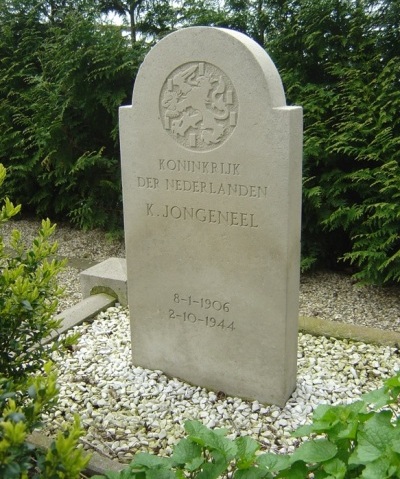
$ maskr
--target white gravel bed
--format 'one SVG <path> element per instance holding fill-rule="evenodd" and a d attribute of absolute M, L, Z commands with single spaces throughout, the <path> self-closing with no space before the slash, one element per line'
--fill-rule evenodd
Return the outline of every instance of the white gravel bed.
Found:
<path fill-rule="evenodd" d="M 360 325 L 400 332 L 400 285 L 388 287 L 366 286 L 360 286 L 348 274 L 322 271 L 302 275 L 300 289 L 300 315 L 316 317 L 328 320 Z"/>
<path fill-rule="evenodd" d="M 362 394 L 382 385 L 382 381 L 400 369 L 400 353 L 393 348 L 299 334 L 297 388 L 284 408 L 269 406 L 233 397 L 225 397 L 222 393 L 192 386 L 180 380 L 166 377 L 161 371 L 152 371 L 131 365 L 131 350 L 128 310 L 116 306 L 100 314 L 93 322 L 74 328 L 82 333 L 78 346 L 65 358 L 53 357 L 59 368 L 60 400 L 56 410 L 46 418 L 46 432 L 52 434 L 77 413 L 81 416 L 86 433 L 83 443 L 86 447 L 123 462 L 129 462 L 137 451 L 147 451 L 166 456 L 172 452 L 171 446 L 184 436 L 183 423 L 189 419 L 198 419 L 210 428 L 223 427 L 229 429 L 229 437 L 250 435 L 260 442 L 262 449 L 278 452 L 291 452 L 298 444 L 298 439 L 292 438 L 290 432 L 309 420 L 316 406 L 323 403 L 335 404 L 352 402 Z"/>

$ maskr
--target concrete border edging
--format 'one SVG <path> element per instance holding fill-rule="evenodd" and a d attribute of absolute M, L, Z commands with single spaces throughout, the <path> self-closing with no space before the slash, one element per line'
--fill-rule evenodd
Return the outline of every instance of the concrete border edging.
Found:
<path fill-rule="evenodd" d="M 314 317 L 299 317 L 299 330 L 302 332 L 311 334 L 317 336 L 322 336 L 333 337 L 339 339 L 345 339 L 394 347 L 400 347 L 400 333 L 392 331 L 346 323 L 337 322 Z"/>
<path fill-rule="evenodd" d="M 128 464 L 123 464 L 109 458 L 101 455 L 95 452 L 90 452 L 91 458 L 89 464 L 84 471 L 84 473 L 90 476 L 97 475 L 104 475 L 106 471 L 111 471 L 116 472 L 120 471 L 125 468 Z M 47 450 L 50 446 L 53 439 L 46 436 L 36 431 L 29 435 L 27 440 L 29 443 L 37 448 Z"/>
<path fill-rule="evenodd" d="M 60 327 L 48 337 L 42 341 L 42 344 L 47 344 L 56 339 L 59 335 L 64 333 L 75 326 L 79 325 L 112 306 L 114 306 L 116 302 L 116 298 L 104 293 L 100 293 L 84 299 L 56 316 L 55 319 L 62 321 Z"/>

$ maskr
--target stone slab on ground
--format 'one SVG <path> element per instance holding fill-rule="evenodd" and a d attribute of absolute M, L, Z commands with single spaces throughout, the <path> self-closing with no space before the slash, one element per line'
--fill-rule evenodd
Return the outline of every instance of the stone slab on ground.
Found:
<path fill-rule="evenodd" d="M 56 316 L 57 320 L 61 319 L 62 321 L 60 328 L 43 341 L 42 344 L 46 344 L 56 339 L 59 335 L 64 333 L 75 326 L 82 324 L 85 321 L 93 317 L 112 306 L 116 303 L 116 298 L 106 294 L 101 293 L 89 297 L 74 305 Z"/>
<path fill-rule="evenodd" d="M 126 258 L 119 258 L 113 257 L 91 267 L 80 273 L 80 280 L 83 298 L 87 298 L 91 295 L 103 292 L 111 295 L 117 297 L 120 304 L 126 306 L 128 301 L 127 298 L 127 275 Z"/>

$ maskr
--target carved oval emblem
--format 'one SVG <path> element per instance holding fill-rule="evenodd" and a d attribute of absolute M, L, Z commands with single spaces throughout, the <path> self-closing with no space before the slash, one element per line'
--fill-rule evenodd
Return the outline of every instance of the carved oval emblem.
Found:
<path fill-rule="evenodd" d="M 162 122 L 165 129 L 180 145 L 191 150 L 208 151 L 220 146 L 232 133 L 237 123 L 238 111 L 238 101 L 235 89 L 231 81 L 224 72 L 217 67 L 206 62 L 191 62 L 182 65 L 173 71 L 166 80 L 161 90 L 160 97 L 160 113 Z"/>

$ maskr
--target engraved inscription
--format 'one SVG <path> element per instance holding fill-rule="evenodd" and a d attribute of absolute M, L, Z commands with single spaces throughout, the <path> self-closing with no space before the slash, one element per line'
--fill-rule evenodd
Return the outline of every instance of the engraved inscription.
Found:
<path fill-rule="evenodd" d="M 255 198 L 267 198 L 267 187 L 265 186 L 225 183 L 219 183 L 193 180 L 171 179 L 166 178 L 165 181 L 165 186 L 167 191 L 180 191 L 192 193 L 203 193 L 213 195 L 233 196 Z"/>
<path fill-rule="evenodd" d="M 171 320 L 179 320 L 191 324 L 201 324 L 208 328 L 216 328 L 216 330 L 227 331 L 231 332 L 235 330 L 234 322 L 220 315 L 229 313 L 232 304 L 228 301 L 217 300 L 208 298 L 198 297 L 191 295 L 181 295 L 178 293 L 173 294 L 173 301 L 175 304 L 168 312 L 168 318 Z M 192 311 L 181 311 L 177 308 L 182 305 L 205 310 L 204 312 L 196 313 Z"/>
<path fill-rule="evenodd" d="M 204 324 L 204 326 L 211 328 L 220 328 L 220 330 L 231 331 L 231 332 L 235 330 L 234 321 L 229 322 L 224 319 L 217 318 L 213 316 L 199 316 L 191 312 L 184 311 L 183 313 L 177 313 L 175 310 L 171 309 L 169 311 L 169 319 L 179 319 L 192 324 L 197 323 Z"/>
<path fill-rule="evenodd" d="M 209 151 L 219 146 L 230 136 L 237 124 L 238 112 L 238 102 L 235 89 L 231 81 L 225 73 L 217 67 L 207 62 L 191 62 L 180 66 L 171 73 L 166 80 L 160 92 L 160 114 L 164 128 L 179 144 L 190 150 Z"/>
<path fill-rule="evenodd" d="M 198 193 L 203 194 L 241 197 L 256 198 L 267 198 L 267 187 L 265 186 L 252 185 L 233 183 L 215 183 L 217 182 L 166 178 L 161 184 L 159 178 L 149 177 L 139 177 L 137 179 L 137 184 L 138 188 L 151 190 L 162 189 L 166 191 L 173 192 Z"/>
<path fill-rule="evenodd" d="M 146 210 L 147 216 L 156 217 L 187 221 L 187 220 L 196 221 L 203 223 L 253 228 L 258 228 L 259 226 L 256 221 L 255 216 L 253 213 L 235 211 L 226 211 L 211 209 L 189 207 L 187 206 L 170 205 L 166 204 L 162 206 L 155 205 L 154 203 L 146 203 Z"/>
<path fill-rule="evenodd" d="M 214 300 L 207 298 L 196 298 L 191 295 L 186 296 L 188 297 L 183 297 L 176 292 L 174 295 L 174 302 L 178 304 L 182 302 L 186 303 L 190 306 L 193 305 L 197 305 L 201 308 L 206 309 L 214 309 L 215 311 L 219 311 L 230 312 L 230 302 L 223 302 L 218 300 Z"/>
<path fill-rule="evenodd" d="M 241 165 L 238 163 L 223 162 L 219 163 L 215 162 L 196 160 L 191 160 L 159 159 L 159 170 L 162 171 L 185 172 L 190 173 L 215 174 L 230 175 L 240 175 L 239 168 Z"/>

